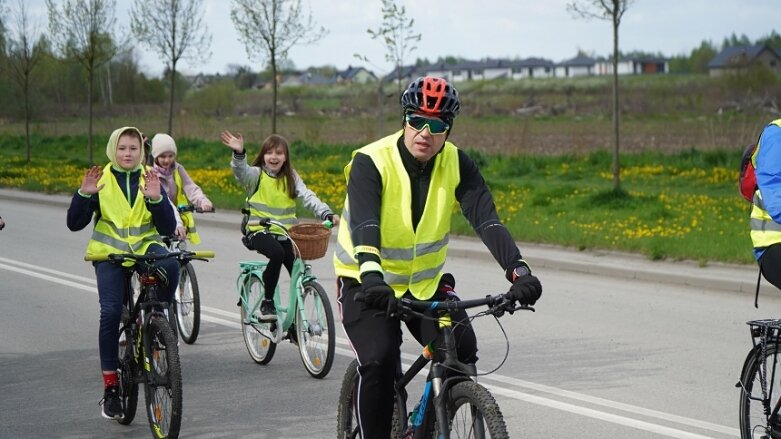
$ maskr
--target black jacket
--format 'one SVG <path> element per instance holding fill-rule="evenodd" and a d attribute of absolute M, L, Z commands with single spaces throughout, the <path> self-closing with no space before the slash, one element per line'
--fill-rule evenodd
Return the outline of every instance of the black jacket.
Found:
<path fill-rule="evenodd" d="M 461 178 L 455 194 L 463 214 L 510 279 L 509 272 L 519 264 L 521 254 L 511 235 L 500 221 L 496 209 L 492 196 L 474 161 L 464 151 L 458 150 L 458 158 Z M 358 152 L 354 157 L 347 186 L 347 190 L 350 206 L 350 224 L 353 246 L 366 245 L 380 249 L 380 218 L 382 183 L 379 172 L 370 157 Z M 396 142 L 410 181 L 413 225 L 416 229 L 424 209 L 429 188 L 434 159 L 424 164 L 417 161 L 405 147 L 402 136 Z M 361 252 L 358 256 L 359 264 L 368 261 L 381 262 L 375 255 Z"/>

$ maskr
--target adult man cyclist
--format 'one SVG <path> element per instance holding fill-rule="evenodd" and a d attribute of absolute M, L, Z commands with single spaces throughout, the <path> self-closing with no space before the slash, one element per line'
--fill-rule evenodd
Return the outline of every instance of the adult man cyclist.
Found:
<path fill-rule="evenodd" d="M 441 272 L 445 262 L 452 209 L 458 202 L 464 215 L 505 272 L 515 298 L 523 303 L 532 304 L 541 296 L 542 287 L 521 255 L 511 235 L 499 220 L 492 197 L 475 163 L 452 143 L 446 141 L 460 108 L 459 96 L 455 88 L 442 78 L 421 77 L 411 82 L 401 96 L 403 130 L 354 151 L 351 163 L 346 166 L 347 194 L 334 258 L 342 323 L 358 359 L 357 398 L 358 425 L 363 438 L 389 437 L 393 406 L 393 381 L 400 369 L 401 328 L 399 320 L 376 310 L 392 308 L 398 298 L 406 295 L 421 300 L 444 300 L 455 297 L 453 275 Z M 452 319 L 464 324 L 454 325 L 460 361 L 477 362 L 476 338 L 463 310 L 451 314 Z M 423 345 L 431 341 L 436 332 L 431 322 L 414 319 L 405 323 L 413 336 Z"/>

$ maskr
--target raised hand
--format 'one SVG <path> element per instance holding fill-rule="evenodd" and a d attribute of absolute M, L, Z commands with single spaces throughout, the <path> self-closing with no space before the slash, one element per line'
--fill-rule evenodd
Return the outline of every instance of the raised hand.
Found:
<path fill-rule="evenodd" d="M 105 186 L 102 184 L 97 186 L 98 181 L 99 181 L 103 174 L 102 168 L 98 166 L 91 166 L 86 172 L 79 189 L 80 193 L 86 195 L 92 195 L 97 193 Z"/>
<path fill-rule="evenodd" d="M 159 178 L 155 172 L 148 171 L 144 173 L 145 185 L 141 187 L 142 192 L 146 198 L 150 200 L 155 201 L 159 200 L 161 196 L 161 186 Z"/>
<path fill-rule="evenodd" d="M 220 137 L 223 143 L 237 153 L 244 153 L 244 141 L 243 136 L 239 133 L 237 133 L 237 136 L 226 130 L 221 133 Z"/>

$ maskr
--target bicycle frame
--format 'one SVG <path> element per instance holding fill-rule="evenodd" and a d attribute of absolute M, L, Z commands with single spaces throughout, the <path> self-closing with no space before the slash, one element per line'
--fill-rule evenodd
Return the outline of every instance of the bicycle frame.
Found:
<path fill-rule="evenodd" d="M 248 303 L 248 292 L 251 279 L 255 277 L 262 280 L 262 275 L 267 263 L 266 261 L 247 261 L 239 263 L 241 271 L 237 281 L 237 287 L 240 297 L 241 305 L 245 310 L 249 320 L 245 324 L 250 324 L 263 335 L 275 343 L 281 341 L 282 335 L 295 323 L 296 313 L 304 311 L 299 307 L 299 298 L 305 283 L 317 280 L 311 271 L 311 265 L 304 263 L 302 259 L 297 257 L 294 261 L 291 276 L 287 306 L 283 308 L 281 303 L 280 288 L 278 283 L 274 295 L 274 301 L 279 318 L 276 324 L 277 330 L 272 334 L 267 334 L 256 326 L 261 323 L 255 316 L 255 312 L 259 309 L 262 299 L 262 295 L 253 303 Z"/>
<path fill-rule="evenodd" d="M 752 357 L 759 354 L 762 354 L 760 358 L 766 358 L 766 351 L 768 343 L 774 342 L 781 343 L 781 320 L 759 320 L 746 322 L 750 327 L 753 347 L 744 365 L 744 370 Z M 781 397 L 771 409 L 770 395 L 773 395 L 773 390 L 775 385 L 776 377 L 777 362 L 775 360 L 769 376 L 766 367 L 766 363 L 762 363 L 762 373 L 760 374 L 762 397 L 748 396 L 753 400 L 761 402 L 763 406 L 765 414 L 768 418 L 776 417 L 781 409 Z M 739 380 L 738 385 L 745 388 L 745 384 Z"/>
<path fill-rule="evenodd" d="M 172 315 L 171 304 L 159 301 L 157 297 L 157 290 L 159 286 L 157 279 L 147 273 L 141 273 L 140 277 L 141 281 L 141 288 L 139 296 L 134 302 L 132 295 L 132 289 L 130 285 L 130 274 L 128 277 L 128 282 L 126 293 L 128 298 L 126 302 L 129 306 L 131 331 L 134 336 L 133 345 L 136 364 L 143 360 L 144 371 L 150 372 L 150 360 L 147 354 L 151 349 L 149 342 L 143 335 L 152 318 L 165 318 L 173 329 L 176 326 L 170 324 L 169 315 Z M 139 328 L 137 319 L 140 315 L 141 319 L 141 325 Z M 121 331 L 125 329 L 124 326 Z"/>
<path fill-rule="evenodd" d="M 454 384 L 465 381 L 473 381 L 472 377 L 477 375 L 476 365 L 472 363 L 464 363 L 458 360 L 454 335 L 450 315 L 446 312 L 440 312 L 438 319 L 439 333 L 444 344 L 441 348 L 435 347 L 433 352 L 428 352 L 426 347 L 418 358 L 396 382 L 394 386 L 398 407 L 403 408 L 404 420 L 409 417 L 406 408 L 406 387 L 428 363 L 433 361 L 430 367 L 426 386 L 430 386 L 431 393 L 427 400 L 433 403 L 433 409 L 438 425 L 448 425 L 448 417 L 443 398 Z M 427 432 L 430 436 L 431 431 L 427 431 L 432 424 L 426 417 L 430 412 L 425 406 L 421 408 L 424 418 L 416 428 L 413 437 L 423 437 Z M 449 439 L 449 430 L 440 432 L 440 438 Z M 456 371 L 461 375 L 446 377 L 448 371 Z M 478 423 L 478 427 L 482 427 L 482 424 Z"/>

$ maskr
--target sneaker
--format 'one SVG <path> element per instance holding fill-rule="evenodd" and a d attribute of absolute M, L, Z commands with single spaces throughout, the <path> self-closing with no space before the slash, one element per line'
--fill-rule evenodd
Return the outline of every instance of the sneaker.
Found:
<path fill-rule="evenodd" d="M 119 390 L 118 386 L 112 386 L 105 389 L 104 396 L 99 404 L 103 406 L 102 413 L 103 418 L 117 420 L 122 418 L 124 414 L 119 394 Z"/>
<path fill-rule="evenodd" d="M 263 300 L 261 303 L 259 320 L 266 322 L 273 322 L 277 321 L 276 309 L 273 300 Z"/>

